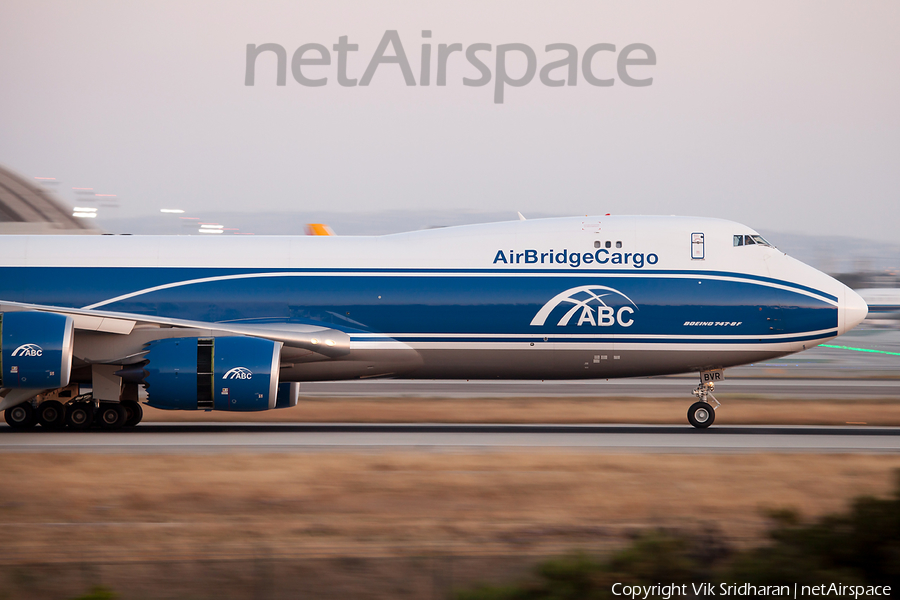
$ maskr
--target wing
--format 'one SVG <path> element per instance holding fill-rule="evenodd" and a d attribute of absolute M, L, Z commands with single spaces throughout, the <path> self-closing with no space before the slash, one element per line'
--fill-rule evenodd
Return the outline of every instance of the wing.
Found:
<path fill-rule="evenodd" d="M 215 323 L 97 310 L 91 310 L 11 302 L 0 302 L 0 313 L 27 311 L 47 312 L 67 316 L 72 319 L 77 341 L 98 342 L 78 345 L 88 354 L 77 358 L 93 363 L 125 364 L 138 361 L 144 344 L 150 340 L 173 337 L 240 335 L 263 338 L 282 343 L 285 347 L 306 350 L 332 359 L 350 354 L 350 336 L 346 333 L 329 327 L 294 323 Z"/>

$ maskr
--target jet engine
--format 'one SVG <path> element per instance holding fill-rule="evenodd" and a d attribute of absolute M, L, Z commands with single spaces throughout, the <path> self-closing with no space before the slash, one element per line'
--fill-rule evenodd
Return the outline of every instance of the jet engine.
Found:
<path fill-rule="evenodd" d="M 72 369 L 73 349 L 73 322 L 72 317 L 48 312 L 25 311 L 0 313 L 0 359 L 2 363 L 0 370 L 0 387 L 11 388 L 34 388 L 55 389 L 68 385 Z"/>
<path fill-rule="evenodd" d="M 149 362 L 144 367 L 143 381 L 147 387 L 149 405 L 160 409 L 255 411 L 276 408 L 278 397 L 281 343 L 259 338 L 234 336 L 209 338 L 172 338 L 152 341 L 147 346 L 146 358 Z"/>

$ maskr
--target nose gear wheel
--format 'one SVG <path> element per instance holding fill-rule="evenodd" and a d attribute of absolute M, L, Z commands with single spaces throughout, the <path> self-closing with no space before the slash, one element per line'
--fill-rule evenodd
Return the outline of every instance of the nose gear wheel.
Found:
<path fill-rule="evenodd" d="M 697 388 L 692 391 L 692 394 L 698 398 L 698 402 L 693 403 L 688 411 L 688 420 L 693 427 L 700 429 L 704 429 L 712 425 L 715 420 L 715 410 L 721 405 L 711 393 L 715 387 L 713 383 L 708 382 L 706 383 L 700 383 Z M 715 406 L 709 403 L 711 399 Z"/>

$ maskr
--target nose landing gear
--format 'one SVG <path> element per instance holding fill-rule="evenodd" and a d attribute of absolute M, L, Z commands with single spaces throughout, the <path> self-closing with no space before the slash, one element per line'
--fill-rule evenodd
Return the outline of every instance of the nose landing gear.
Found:
<path fill-rule="evenodd" d="M 714 389 L 714 384 L 711 382 L 702 382 L 692 392 L 693 395 L 698 397 L 698 401 L 691 405 L 688 411 L 688 420 L 693 427 L 702 429 L 707 428 L 715 421 L 715 410 L 721 405 L 711 393 Z M 715 404 L 713 407 L 709 402 L 710 398 Z"/>

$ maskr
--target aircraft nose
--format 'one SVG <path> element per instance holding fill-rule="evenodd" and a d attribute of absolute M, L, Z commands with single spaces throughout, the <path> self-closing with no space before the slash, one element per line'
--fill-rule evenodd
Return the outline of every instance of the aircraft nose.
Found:
<path fill-rule="evenodd" d="M 842 301 L 839 305 L 839 329 L 838 334 L 841 335 L 851 330 L 864 320 L 868 313 L 868 306 L 861 296 L 851 289 L 845 286 Z"/>

